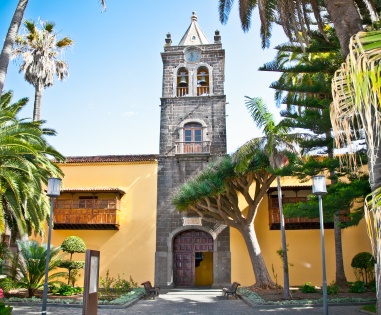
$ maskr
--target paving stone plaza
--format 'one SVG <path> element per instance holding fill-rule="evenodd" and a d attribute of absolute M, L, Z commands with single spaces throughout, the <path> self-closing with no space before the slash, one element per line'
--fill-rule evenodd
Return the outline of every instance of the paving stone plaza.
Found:
<path fill-rule="evenodd" d="M 108 308 L 100 307 L 98 311 L 98 315 L 137 315 L 141 314 L 170 315 L 187 315 L 191 314 L 206 315 L 237 314 L 235 315 L 286 314 L 323 314 L 322 306 L 317 306 L 313 307 L 309 306 L 279 307 L 270 306 L 250 305 L 239 299 L 232 298 L 226 299 L 223 295 L 222 290 L 211 289 L 209 290 L 187 289 L 174 289 L 163 293 L 155 300 L 141 300 L 126 308 Z M 360 305 L 329 306 L 329 315 L 340 315 L 365 314 Z M 47 314 L 56 315 L 82 315 L 82 308 L 69 306 L 51 307 L 48 304 Z M 41 304 L 34 306 L 14 306 L 13 315 L 30 314 L 41 314 Z"/>

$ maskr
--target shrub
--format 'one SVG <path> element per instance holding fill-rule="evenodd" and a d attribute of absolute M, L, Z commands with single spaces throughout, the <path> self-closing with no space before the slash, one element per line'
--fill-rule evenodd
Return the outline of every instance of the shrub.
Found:
<path fill-rule="evenodd" d="M 138 287 L 138 283 L 133 280 L 132 276 L 129 277 L 129 280 L 124 279 L 124 272 L 121 277 L 118 273 L 116 280 L 114 277 L 110 277 L 109 272 L 109 270 L 106 271 L 106 278 L 100 277 L 100 288 L 101 286 L 102 290 L 100 293 L 102 297 L 108 296 L 112 296 L 124 294 Z"/>
<path fill-rule="evenodd" d="M 304 293 L 316 293 L 317 291 L 316 287 L 312 285 L 311 286 L 311 282 L 308 282 L 306 283 L 302 286 L 301 286 L 300 290 Z"/>
<path fill-rule="evenodd" d="M 16 288 L 17 286 L 15 282 L 15 281 L 8 277 L 1 279 L 0 280 L 0 288 L 2 288 L 4 292 L 8 292 L 12 289 Z"/>
<path fill-rule="evenodd" d="M 331 283 L 331 284 L 327 286 L 327 293 L 330 295 L 335 295 L 339 293 L 339 286 L 334 282 Z"/>
<path fill-rule="evenodd" d="M 365 284 L 367 284 L 374 279 L 374 268 L 375 260 L 371 253 L 365 252 L 361 252 L 354 256 L 352 260 L 351 265 L 354 269 L 354 272 L 357 280 L 365 282 Z"/>
<path fill-rule="evenodd" d="M 349 292 L 354 293 L 363 293 L 367 291 L 365 284 L 363 281 L 357 281 L 353 283 L 349 283 L 349 288 L 350 286 Z"/>
<path fill-rule="evenodd" d="M 86 253 L 86 246 L 84 242 L 80 237 L 74 236 L 70 236 L 65 239 L 61 245 L 61 249 L 65 252 L 70 253 L 70 260 L 63 261 L 60 267 L 68 269 L 68 274 L 67 278 L 68 280 L 67 285 L 72 284 L 73 288 L 75 285 L 75 283 L 78 277 L 79 271 L 77 270 L 84 268 L 84 261 L 72 261 L 72 257 L 74 253 Z"/>
<path fill-rule="evenodd" d="M 69 296 L 79 294 L 83 292 L 83 288 L 78 287 L 74 287 L 66 284 L 64 284 L 58 288 L 53 290 L 53 293 L 59 295 L 65 296 Z"/>
<path fill-rule="evenodd" d="M 109 276 L 109 270 L 106 271 L 106 278 L 100 277 L 100 285 L 103 290 L 104 294 L 111 294 L 111 290 L 113 283 L 117 280 L 114 278 Z"/>
<path fill-rule="evenodd" d="M 135 282 L 134 281 L 130 275 L 130 277 L 129 281 L 123 278 L 124 274 L 124 272 L 121 277 L 118 273 L 114 286 L 115 290 L 119 293 L 124 293 L 128 292 L 132 289 L 137 287 L 137 283 Z"/>
<path fill-rule="evenodd" d="M 61 249 L 65 252 L 67 252 L 71 254 L 71 255 L 74 253 L 85 253 L 86 251 L 86 246 L 84 242 L 80 237 L 74 236 L 70 236 L 66 238 L 61 245 Z"/>

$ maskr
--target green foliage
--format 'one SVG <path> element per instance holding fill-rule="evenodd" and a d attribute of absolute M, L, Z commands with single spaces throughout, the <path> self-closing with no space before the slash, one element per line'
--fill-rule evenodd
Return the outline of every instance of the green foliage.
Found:
<path fill-rule="evenodd" d="M 333 281 L 332 283 L 327 286 L 327 291 L 328 295 L 337 295 L 339 292 L 339 286 Z"/>
<path fill-rule="evenodd" d="M 281 260 L 283 262 L 284 257 L 283 253 L 283 249 L 281 248 L 276 251 L 276 252 L 278 256 Z M 291 263 L 287 264 L 291 267 L 295 266 Z M 288 248 L 288 243 L 286 246 L 287 253 L 289 249 Z"/>
<path fill-rule="evenodd" d="M 114 286 L 114 287 L 117 293 L 121 293 L 120 294 L 128 292 L 132 289 L 137 287 L 138 285 L 138 283 L 134 281 L 131 275 L 130 274 L 129 281 L 125 279 L 124 278 L 124 272 L 121 277 L 118 273 Z"/>
<path fill-rule="evenodd" d="M 71 284 L 74 288 L 75 286 L 75 284 L 78 279 L 79 274 L 79 270 L 84 268 L 85 264 L 85 262 L 83 261 L 76 261 L 63 260 L 60 264 L 60 268 L 63 268 L 68 269 L 68 273 L 66 277 L 65 275 L 65 278 L 68 279 L 68 284 Z"/>
<path fill-rule="evenodd" d="M 2 288 L 4 292 L 8 292 L 12 289 L 16 288 L 17 286 L 15 282 L 12 278 L 8 277 L 1 279 L 0 280 L 0 288 Z"/>
<path fill-rule="evenodd" d="M 349 210 L 355 201 L 363 201 L 363 197 L 367 195 L 370 191 L 369 181 L 367 177 L 361 177 L 363 178 L 355 179 L 351 183 L 338 182 L 328 187 L 328 193 L 323 197 L 324 209 L 324 218 L 325 222 L 332 222 L 334 214 L 339 210 Z M 319 213 L 318 200 L 316 196 L 310 195 L 307 202 L 301 202 L 294 204 L 284 204 L 284 214 L 286 218 L 298 217 L 319 218 Z M 355 209 L 349 214 L 350 218 L 350 222 L 341 223 L 341 228 L 357 225 L 363 216 L 363 208 Z"/>
<path fill-rule="evenodd" d="M 104 278 L 100 276 L 100 286 L 102 289 L 100 293 L 100 294 L 106 298 L 109 296 L 120 295 L 124 294 L 138 287 L 138 284 L 133 280 L 132 276 L 129 277 L 129 281 L 124 278 L 124 273 L 121 275 L 118 274 L 116 278 L 110 276 L 109 274 L 109 270 L 106 271 L 106 275 Z"/>
<path fill-rule="evenodd" d="M 275 273 L 274 265 L 272 263 L 271 267 L 273 276 L 275 280 L 276 287 L 278 287 L 278 280 L 277 282 L 278 277 L 277 273 Z"/>
<path fill-rule="evenodd" d="M 349 288 L 350 286 L 349 292 L 354 293 L 363 293 L 367 291 L 367 289 L 364 282 L 362 281 L 355 281 L 357 282 L 349 283 Z"/>
<path fill-rule="evenodd" d="M 84 268 L 84 261 L 72 261 L 72 257 L 74 253 L 86 253 L 86 246 L 84 242 L 80 237 L 76 236 L 70 236 L 65 239 L 61 245 L 61 249 L 65 252 L 70 253 L 70 260 L 63 261 L 59 267 L 68 269 L 68 273 L 67 277 L 69 286 L 70 282 L 74 288 L 75 282 L 77 281 L 79 273 L 78 269 Z"/>
<path fill-rule="evenodd" d="M 76 253 L 85 253 L 87 248 L 84 242 L 80 237 L 76 236 L 70 236 L 66 238 L 61 245 L 61 247 L 62 251 L 67 252 L 71 254 Z"/>
<path fill-rule="evenodd" d="M 178 210 L 186 210 L 189 206 L 194 204 L 206 197 L 213 196 L 225 192 L 225 180 L 234 176 L 234 165 L 230 156 L 225 156 L 210 164 L 202 171 L 183 185 L 175 195 L 172 203 L 177 207 Z"/>
<path fill-rule="evenodd" d="M 71 270 L 76 269 L 83 269 L 85 265 L 85 262 L 83 261 L 74 261 L 62 260 L 59 267 Z"/>
<path fill-rule="evenodd" d="M 362 307 L 362 309 L 368 312 L 375 313 L 377 312 L 377 308 L 376 304 L 368 304 L 370 305 L 366 305 Z"/>
<path fill-rule="evenodd" d="M 53 290 L 53 293 L 57 295 L 68 296 L 70 296 L 82 293 L 83 292 L 83 288 L 79 287 L 74 287 L 66 284 L 64 284 L 59 287 L 59 288 Z"/>
<path fill-rule="evenodd" d="M 52 160 L 61 161 L 65 159 L 46 142 L 45 135 L 55 135 L 55 130 L 42 128 L 42 122 L 32 122 L 25 119 L 18 119 L 17 115 L 26 105 L 28 99 L 23 99 L 16 103 L 11 104 L 12 92 L 1 94 L 0 103 L 0 162 L 1 166 L 0 171 L 0 234 L 5 232 L 5 224 L 11 229 L 12 234 L 18 232 L 22 235 L 26 233 L 31 234 L 32 232 L 41 233 L 43 229 L 43 222 L 49 215 L 49 204 L 47 199 L 41 192 L 49 177 L 61 177 L 63 173 Z"/>
<path fill-rule="evenodd" d="M 6 306 L 4 303 L 0 302 L 0 315 L 8 315 L 12 314 L 13 307 L 9 306 Z"/>
<path fill-rule="evenodd" d="M 362 252 L 355 255 L 352 260 L 351 265 L 354 269 L 354 272 L 357 280 L 360 281 L 360 280 L 366 284 L 367 284 L 374 279 L 374 268 L 375 260 L 372 254 L 371 254 L 367 252 Z"/>
<path fill-rule="evenodd" d="M 47 252 L 47 247 L 45 243 L 41 245 L 35 241 L 17 241 L 20 259 L 15 264 L 12 268 L 15 269 L 15 280 L 18 287 L 24 288 L 28 289 L 29 297 L 33 296 L 35 291 L 43 286 L 44 282 Z M 58 277 L 62 277 L 67 273 L 61 272 L 52 273 L 53 270 L 59 267 L 61 260 L 63 256 L 60 253 L 60 247 L 51 247 L 50 252 L 49 271 L 48 284 L 59 283 Z"/>
<path fill-rule="evenodd" d="M 108 271 L 107 269 L 105 278 L 101 277 L 100 278 L 100 287 L 103 288 L 104 292 L 111 292 L 111 289 L 113 285 L 116 280 L 114 277 L 110 277 L 109 273 L 109 269 Z"/>
<path fill-rule="evenodd" d="M 316 287 L 312 285 L 311 286 L 311 282 L 308 282 L 306 283 L 300 287 L 300 290 L 304 293 L 316 293 L 317 291 Z"/>

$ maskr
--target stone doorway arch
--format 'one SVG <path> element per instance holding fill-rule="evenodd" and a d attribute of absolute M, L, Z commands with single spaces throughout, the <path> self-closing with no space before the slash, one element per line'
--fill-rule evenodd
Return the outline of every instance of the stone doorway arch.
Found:
<path fill-rule="evenodd" d="M 214 240 L 210 234 L 204 231 L 196 229 L 191 229 L 180 232 L 173 237 L 173 274 L 174 285 L 178 287 L 186 287 L 198 285 L 206 285 L 211 286 L 213 283 L 213 262 Z"/>

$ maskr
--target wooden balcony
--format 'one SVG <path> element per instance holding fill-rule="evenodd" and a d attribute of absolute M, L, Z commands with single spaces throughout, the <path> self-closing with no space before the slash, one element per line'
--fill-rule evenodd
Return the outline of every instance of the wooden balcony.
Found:
<path fill-rule="evenodd" d="M 311 219 L 307 217 L 297 217 L 295 218 L 285 218 L 285 229 L 291 230 L 302 229 L 320 229 L 320 218 Z M 278 198 L 272 195 L 269 199 L 269 222 L 270 230 L 280 230 L 280 218 L 279 209 Z M 308 199 L 305 197 L 282 197 L 283 205 L 289 203 L 296 203 L 305 201 Z M 342 213 L 340 216 L 342 222 L 346 222 L 350 220 L 348 215 L 348 211 L 342 211 Z M 333 229 L 334 225 L 333 222 L 324 222 L 324 229 Z"/>
<path fill-rule="evenodd" d="M 66 229 L 89 230 L 119 230 L 119 224 L 120 200 L 116 199 L 81 199 L 77 200 L 67 199 L 58 199 L 55 201 L 53 219 L 54 225 L 54 229 Z"/>
<path fill-rule="evenodd" d="M 206 141 L 192 142 L 177 141 L 176 144 L 176 154 L 209 154 L 210 152 L 210 141 Z"/>

